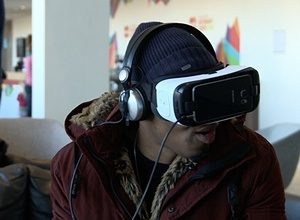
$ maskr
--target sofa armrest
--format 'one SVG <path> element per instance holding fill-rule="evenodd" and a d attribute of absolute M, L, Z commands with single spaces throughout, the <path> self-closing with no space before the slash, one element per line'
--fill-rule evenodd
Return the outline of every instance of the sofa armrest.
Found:
<path fill-rule="evenodd" d="M 299 220 L 300 218 L 300 198 L 299 196 L 295 196 L 287 193 L 286 196 L 286 203 L 285 203 L 287 219 L 290 220 Z"/>

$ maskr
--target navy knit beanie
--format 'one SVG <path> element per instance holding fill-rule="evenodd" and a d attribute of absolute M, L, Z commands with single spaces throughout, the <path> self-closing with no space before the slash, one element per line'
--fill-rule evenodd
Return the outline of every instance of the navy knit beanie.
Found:
<path fill-rule="evenodd" d="M 210 69 L 217 66 L 218 62 L 216 59 L 205 47 L 198 39 L 185 30 L 177 27 L 171 27 L 159 31 L 155 33 L 148 39 L 140 45 L 138 55 L 133 58 L 132 79 L 141 79 L 141 77 L 145 78 L 147 82 L 157 82 L 161 78 L 169 78 L 187 75 L 192 75 L 198 71 Z M 133 36 L 133 38 L 148 28 L 163 23 L 159 22 L 150 22 L 146 23 L 141 23 L 137 28 Z"/>

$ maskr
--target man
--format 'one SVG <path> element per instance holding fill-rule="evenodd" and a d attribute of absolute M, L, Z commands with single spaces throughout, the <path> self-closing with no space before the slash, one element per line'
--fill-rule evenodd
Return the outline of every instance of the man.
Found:
<path fill-rule="evenodd" d="M 137 28 L 132 39 L 129 43 L 120 77 L 124 90 L 121 95 L 114 93 L 106 93 L 98 99 L 80 105 L 71 112 L 66 120 L 66 129 L 73 142 L 63 148 L 53 159 L 51 167 L 52 176 L 51 193 L 54 219 L 156 219 L 222 219 L 286 220 L 284 208 L 284 191 L 278 162 L 272 146 L 263 138 L 243 125 L 239 118 L 221 117 L 215 120 L 206 118 L 209 114 L 198 115 L 196 108 L 193 115 L 182 114 L 174 119 L 169 113 L 182 111 L 169 106 L 177 106 L 183 96 L 178 93 L 168 106 L 166 98 L 169 89 L 163 91 L 163 95 L 159 94 L 161 82 L 176 83 L 186 80 L 187 85 L 199 82 L 189 80 L 194 77 L 212 77 L 227 70 L 217 59 L 211 45 L 201 32 L 182 24 L 162 24 L 157 22 L 141 23 Z M 227 107 L 222 105 L 214 109 L 209 109 L 208 113 L 218 114 Z M 199 87 L 194 87 L 194 95 Z M 181 91 L 189 90 L 188 86 Z"/>

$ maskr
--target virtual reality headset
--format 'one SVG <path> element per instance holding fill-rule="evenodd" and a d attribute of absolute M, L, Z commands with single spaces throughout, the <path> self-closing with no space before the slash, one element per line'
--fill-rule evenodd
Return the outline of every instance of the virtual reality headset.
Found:
<path fill-rule="evenodd" d="M 165 79 L 157 83 L 155 86 L 151 107 L 153 113 L 157 116 L 172 123 L 177 121 L 181 124 L 187 126 L 193 126 L 226 120 L 252 111 L 258 106 L 260 93 L 259 74 L 254 68 L 234 65 L 228 65 L 227 67 L 211 73 L 198 74 L 191 76 Z"/>

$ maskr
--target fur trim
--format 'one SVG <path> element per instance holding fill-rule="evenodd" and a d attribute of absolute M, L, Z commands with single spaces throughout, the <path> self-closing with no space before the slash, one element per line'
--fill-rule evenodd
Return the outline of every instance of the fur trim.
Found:
<path fill-rule="evenodd" d="M 103 94 L 102 94 L 99 98 L 95 100 L 88 106 L 82 109 L 82 112 L 71 117 L 70 121 L 74 124 L 82 126 L 86 129 L 87 129 L 94 126 L 96 122 L 100 121 L 104 121 L 105 119 L 116 105 L 118 104 L 119 100 L 119 93 L 115 92 L 107 92 Z"/>
<path fill-rule="evenodd" d="M 155 220 L 159 219 L 159 217 L 164 199 L 168 192 L 172 189 L 173 189 L 175 184 L 179 178 L 185 174 L 190 168 L 196 166 L 196 163 L 189 159 L 178 156 L 177 156 L 171 164 L 167 171 L 164 174 L 160 183 L 157 188 L 152 204 L 151 211 L 151 216 L 150 220 Z"/>
<path fill-rule="evenodd" d="M 190 167 L 196 166 L 196 163 L 189 159 L 177 156 L 171 164 L 166 172 L 162 177 L 161 181 L 157 188 L 152 204 L 151 211 L 151 216 L 149 219 L 149 213 L 144 202 L 139 213 L 140 218 L 143 219 L 158 220 L 160 214 L 164 198 L 170 190 L 174 188 L 175 184 L 181 176 L 182 176 L 188 171 Z M 115 169 L 120 181 L 121 185 L 132 201 L 137 207 L 142 196 L 142 192 L 137 180 L 133 167 L 126 148 L 122 148 L 122 152 L 114 161 Z"/>
<path fill-rule="evenodd" d="M 121 153 L 114 161 L 114 165 L 115 167 L 116 173 L 119 178 L 121 185 L 132 201 L 135 205 L 137 208 L 142 196 L 142 191 L 139 184 L 138 184 L 137 180 L 131 161 L 129 157 L 127 148 L 122 148 Z M 139 214 L 140 218 L 144 220 L 149 219 L 149 214 L 146 207 L 145 203 L 144 203 L 139 212 Z"/>

